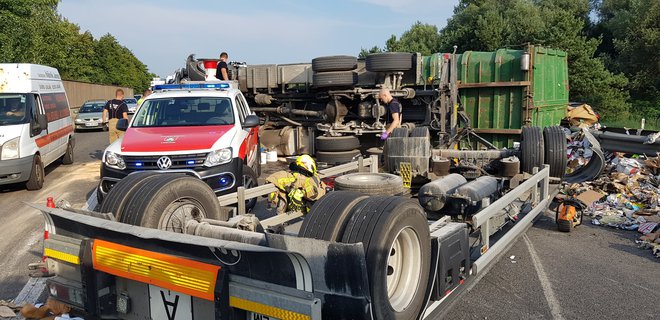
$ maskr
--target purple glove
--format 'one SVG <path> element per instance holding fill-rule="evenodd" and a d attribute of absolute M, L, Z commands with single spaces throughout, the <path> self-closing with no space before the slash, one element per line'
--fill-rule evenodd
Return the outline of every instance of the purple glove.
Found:
<path fill-rule="evenodd" d="M 382 132 L 380 136 L 380 140 L 384 141 L 385 140 L 388 138 L 389 134 L 387 131 L 383 131 L 385 132 Z"/>

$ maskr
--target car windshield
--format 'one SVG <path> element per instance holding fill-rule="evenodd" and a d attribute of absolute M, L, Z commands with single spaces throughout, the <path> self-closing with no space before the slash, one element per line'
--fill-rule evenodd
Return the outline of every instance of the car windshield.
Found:
<path fill-rule="evenodd" d="M 97 102 L 99 103 L 86 103 L 79 109 L 79 113 L 94 113 L 103 112 L 103 110 L 105 103 L 101 102 Z"/>
<path fill-rule="evenodd" d="M 0 94 L 0 125 L 8 125 L 25 123 L 28 121 L 27 112 L 27 96 L 24 94 Z"/>
<path fill-rule="evenodd" d="M 137 104 L 137 100 L 136 99 L 129 98 L 122 100 L 127 104 Z"/>
<path fill-rule="evenodd" d="M 198 126 L 227 125 L 234 124 L 234 117 L 232 103 L 229 98 L 207 97 L 182 97 L 176 98 L 149 99 L 145 101 L 134 118 L 132 125 L 134 127 L 160 127 L 183 126 Z"/>

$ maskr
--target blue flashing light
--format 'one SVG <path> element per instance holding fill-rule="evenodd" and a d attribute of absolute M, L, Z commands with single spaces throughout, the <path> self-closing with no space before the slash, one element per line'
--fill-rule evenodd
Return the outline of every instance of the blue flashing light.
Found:
<path fill-rule="evenodd" d="M 225 89 L 230 88 L 230 83 L 184 83 L 182 84 L 166 84 L 158 85 L 154 86 L 154 90 L 180 90 L 201 89 Z"/>
<path fill-rule="evenodd" d="M 135 165 L 137 167 L 142 167 L 143 165 L 144 164 L 140 162 L 136 162 Z"/>
<path fill-rule="evenodd" d="M 195 165 L 195 160 L 188 160 L 187 163 L 187 165 Z"/>
<path fill-rule="evenodd" d="M 219 179 L 219 183 L 221 187 L 223 187 L 229 184 L 229 179 L 226 177 L 222 177 Z"/>

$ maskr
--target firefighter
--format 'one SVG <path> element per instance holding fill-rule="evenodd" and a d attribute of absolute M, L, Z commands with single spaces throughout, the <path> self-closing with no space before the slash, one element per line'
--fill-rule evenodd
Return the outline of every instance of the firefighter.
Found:
<path fill-rule="evenodd" d="M 311 156 L 305 154 L 298 157 L 295 162 L 292 162 L 289 167 L 290 171 L 279 171 L 269 176 L 266 180 L 267 183 L 272 183 L 279 190 L 269 195 L 269 204 L 271 208 L 273 207 L 277 208 L 277 213 L 281 214 L 292 211 L 300 211 L 307 213 L 315 201 L 325 195 L 326 191 L 325 185 L 321 180 L 317 173 L 316 162 Z"/>

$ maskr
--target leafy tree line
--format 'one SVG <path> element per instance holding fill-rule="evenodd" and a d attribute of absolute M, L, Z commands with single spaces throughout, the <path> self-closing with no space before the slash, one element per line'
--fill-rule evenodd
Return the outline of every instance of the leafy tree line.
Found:
<path fill-rule="evenodd" d="M 392 51 L 414 51 L 427 55 L 436 52 L 451 52 L 455 44 L 460 52 L 469 50 L 482 51 L 493 51 L 500 48 L 517 48 L 527 43 L 538 44 L 567 51 L 569 67 L 570 100 L 591 103 L 604 117 L 618 118 L 626 114 L 642 114 L 650 118 L 660 117 L 660 12 L 660 1 L 654 0 L 460 0 L 446 26 L 439 30 L 436 26 L 417 22 L 399 37 L 392 35 L 382 48 L 378 46 L 360 51 L 361 57 L 373 52 Z"/>
<path fill-rule="evenodd" d="M 82 32 L 78 26 L 68 21 L 57 13 L 58 0 L 0 0 L 0 62 L 25 63 L 33 63 L 51 66 L 58 69 L 63 79 L 129 87 L 133 88 L 139 92 L 149 86 L 153 74 L 149 73 L 146 65 L 136 58 L 130 50 L 123 46 L 109 33 L 96 40 L 89 31 Z"/>

